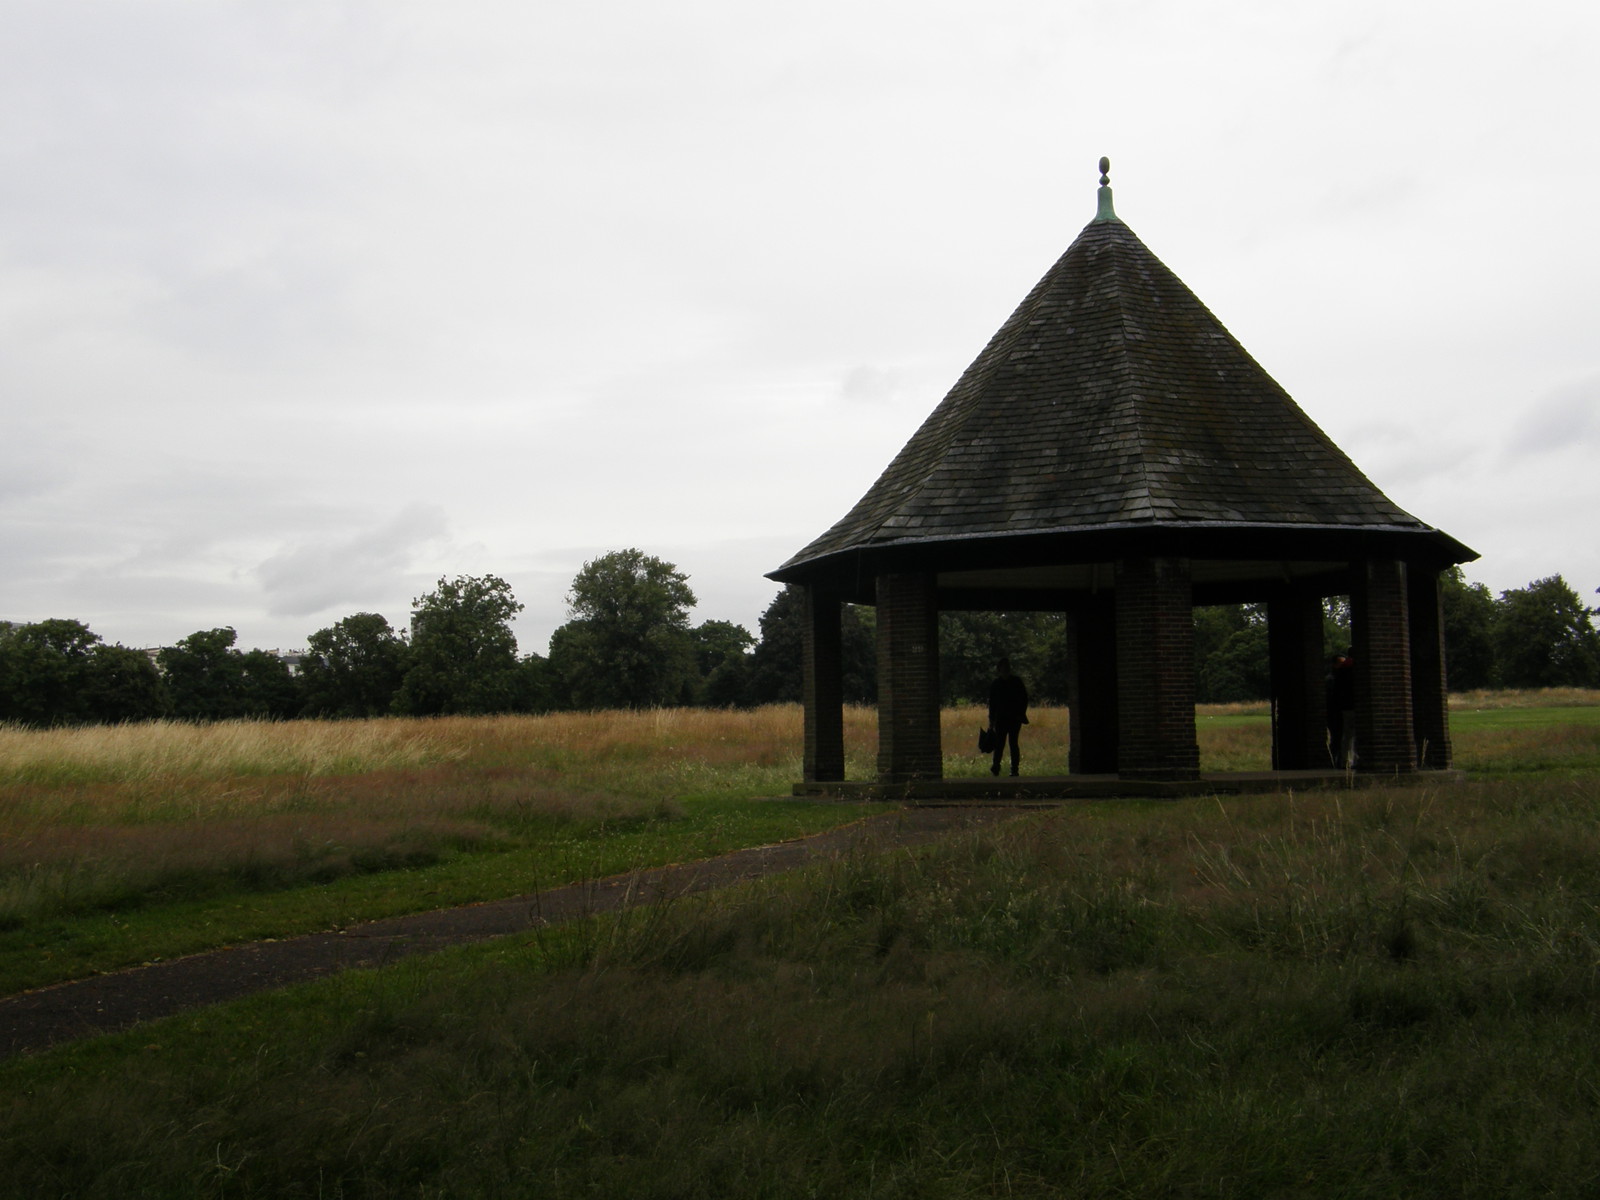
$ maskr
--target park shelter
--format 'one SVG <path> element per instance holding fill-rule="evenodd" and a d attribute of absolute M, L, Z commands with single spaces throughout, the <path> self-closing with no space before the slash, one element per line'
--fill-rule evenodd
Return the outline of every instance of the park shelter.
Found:
<path fill-rule="evenodd" d="M 840 605 L 873 604 L 876 616 L 879 705 L 877 779 L 885 785 L 941 778 L 937 618 L 940 610 L 1059 611 L 1067 617 L 1071 773 L 1136 781 L 1199 781 L 1192 609 L 1197 605 L 1249 602 L 1266 606 L 1273 698 L 1273 767 L 1281 772 L 1327 769 L 1323 598 L 1349 596 L 1355 657 L 1358 769 L 1383 775 L 1449 767 L 1450 752 L 1439 580 L 1442 571 L 1477 554 L 1397 507 L 1344 454 L 1115 213 L 1104 159 L 1096 215 L 1042 278 L 855 507 L 768 577 L 800 590 L 804 603 L 804 775 L 811 782 L 844 780 Z"/>

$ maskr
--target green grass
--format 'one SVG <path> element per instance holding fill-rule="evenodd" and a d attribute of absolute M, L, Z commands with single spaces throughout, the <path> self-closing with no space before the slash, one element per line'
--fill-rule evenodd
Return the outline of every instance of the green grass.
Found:
<path fill-rule="evenodd" d="M 1188 802 L 1085 802 L 913 852 L 866 853 L 790 876 L 421 958 L 184 1015 L 0 1065 L 0 1168 L 16 1196 L 392 1197 L 501 1196 L 1592 1196 L 1600 1185 L 1600 1043 L 1590 1028 L 1600 997 L 1600 704 L 1488 698 L 1453 711 L 1456 750 L 1472 781 Z M 100 908 L 39 910 L 0 937 L 0 969 L 38 982 L 210 945 L 500 895 L 802 833 L 855 818 L 855 808 L 759 800 L 757 788 L 794 770 L 780 727 L 697 726 L 669 715 L 612 725 L 496 723 L 370 730 L 375 759 L 428 737 L 424 762 L 351 773 L 353 750 L 320 776 L 294 744 L 298 773 L 237 775 L 218 757 L 165 776 L 111 762 L 3 785 L 8 835 L 81 855 L 84 846 L 164 847 L 175 869 L 196 838 L 195 873 Z M 1199 732 L 1208 762 L 1253 762 L 1267 722 L 1260 712 L 1202 711 Z M 1031 729 L 1033 762 L 1064 753 L 1065 714 L 1046 711 Z M 238 854 L 283 835 L 282 858 L 240 875 Z M 260 762 L 258 733 L 241 729 L 242 756 Z M 854 716 L 851 756 L 868 757 Z M 419 847 L 427 861 L 384 863 Z M 352 840 L 326 853 L 329 831 Z"/>
<path fill-rule="evenodd" d="M 859 819 L 865 810 L 858 806 L 814 802 L 690 799 L 664 813 L 630 820 L 554 820 L 523 829 L 520 844 L 501 844 L 484 851 L 447 854 L 426 865 L 345 875 L 323 883 L 269 890 L 248 887 L 249 881 L 213 877 L 171 885 L 177 895 L 134 895 L 125 901 L 39 917 L 0 933 L 0 995 L 244 941 L 322 931 L 385 917 L 531 893 L 547 888 L 798 837 Z M 207 893 L 198 897 L 184 894 L 196 888 Z"/>
<path fill-rule="evenodd" d="M 1469 733 L 1484 729 L 1523 728 L 1545 728 L 1565 726 L 1600 726 L 1600 706 L 1575 706 L 1515 709 L 1507 708 L 1485 709 L 1459 708 L 1452 710 L 1450 717 L 1452 728 Z"/>
<path fill-rule="evenodd" d="M 518 895 L 539 888 L 814 832 L 856 817 L 838 806 L 764 802 L 797 777 L 798 713 L 781 709 L 746 715 L 669 713 L 435 721 L 320 722 L 6 733 L 0 740 L 0 994 L 265 936 L 282 937 L 459 903 Z M 1600 768 L 1600 705 L 1579 703 L 1593 694 L 1491 695 L 1468 697 L 1453 710 L 1457 764 L 1485 777 L 1577 777 Z M 1206 770 L 1261 770 L 1268 765 L 1270 722 L 1263 705 L 1203 707 L 1196 723 Z M 1064 709 L 1040 709 L 1024 735 L 1024 769 L 1031 774 L 1066 773 L 1068 720 Z M 967 751 L 978 710 L 946 712 L 947 776 L 983 775 L 987 761 Z M 854 775 L 868 773 L 871 716 L 852 709 L 848 726 Z"/>
<path fill-rule="evenodd" d="M 259 937 L 280 937 L 454 904 L 513 896 L 564 883 L 794 837 L 858 819 L 859 811 L 838 805 L 758 799 L 782 795 L 798 775 L 798 709 L 780 708 L 740 714 L 675 711 L 505 718 L 139 726 L 43 731 L 0 728 L 0 994 Z"/>
<path fill-rule="evenodd" d="M 865 854 L 785 878 L 362 973 L 188 1015 L 0 1067 L 7 1098 L 0 1159 L 17 1194 L 93 1196 L 884 1196 L 1085 1195 L 1510 1197 L 1591 1195 L 1600 1176 L 1600 1142 L 1592 1137 L 1600 1048 L 1590 1029 L 1600 983 L 1600 785 L 1550 780 L 1173 804 L 1093 804 L 1048 812 L 914 853 Z"/>
<path fill-rule="evenodd" d="M 1600 705 L 1569 705 L 1545 708 L 1487 708 L 1453 707 L 1450 718 L 1456 765 L 1477 775 L 1497 777 L 1539 775 L 1578 777 L 1600 770 Z"/>

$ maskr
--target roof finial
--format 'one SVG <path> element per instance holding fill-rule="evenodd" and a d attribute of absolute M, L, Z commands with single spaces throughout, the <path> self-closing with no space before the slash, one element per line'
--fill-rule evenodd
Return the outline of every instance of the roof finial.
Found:
<path fill-rule="evenodd" d="M 1108 157 L 1103 157 L 1099 160 L 1100 186 L 1097 195 L 1097 213 L 1095 221 L 1118 221 L 1112 202 L 1112 190 L 1109 185 L 1109 177 L 1110 161 Z"/>

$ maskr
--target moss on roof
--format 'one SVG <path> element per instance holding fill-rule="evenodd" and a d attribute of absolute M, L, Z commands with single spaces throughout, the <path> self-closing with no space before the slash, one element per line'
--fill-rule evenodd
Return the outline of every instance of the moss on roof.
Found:
<path fill-rule="evenodd" d="M 805 564 L 853 550 L 892 546 L 930 548 L 941 541 L 1106 529 L 1240 527 L 1405 531 L 1442 536 L 1391 502 L 1315 424 L 1172 271 L 1116 216 L 1092 221 L 1038 283 L 865 495 L 842 519 L 771 574 L 795 579 Z"/>

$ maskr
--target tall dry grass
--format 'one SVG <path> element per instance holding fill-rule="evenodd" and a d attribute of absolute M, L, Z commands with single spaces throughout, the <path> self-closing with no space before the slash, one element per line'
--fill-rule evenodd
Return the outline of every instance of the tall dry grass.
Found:
<path fill-rule="evenodd" d="M 777 790 L 797 772 L 795 714 L 759 711 L 734 722 L 726 714 L 663 712 L 573 716 L 185 725 L 170 723 L 53 731 L 0 730 L 0 929 L 43 917 L 223 891 L 293 887 L 354 873 L 431 864 L 450 854 L 518 843 L 561 825 L 636 821 L 670 814 L 679 794 L 735 795 L 765 786 Z"/>
<path fill-rule="evenodd" d="M 797 761 L 801 722 L 798 705 L 776 705 L 749 711 L 677 709 L 480 717 L 390 718 L 342 721 L 236 721 L 202 725 L 166 722 L 43 730 L 0 724 L 0 784 L 132 783 L 278 775 L 321 777 L 459 763 L 481 766 L 552 762 L 566 767 L 685 760 L 710 765 L 780 766 Z M 875 725 L 872 709 L 846 709 L 846 724 L 853 744 L 864 745 Z"/>
<path fill-rule="evenodd" d="M 730 769 L 741 787 L 767 774 L 776 782 L 797 778 L 803 721 L 797 705 L 773 705 L 750 711 L 676 709 L 488 717 L 388 718 L 349 721 L 227 722 L 205 725 L 167 722 L 38 731 L 0 724 L 0 785 L 155 784 L 168 791 L 181 790 L 197 781 L 287 776 L 316 779 L 453 764 L 476 766 L 541 765 L 629 787 L 682 786 L 704 781 L 726 788 Z M 1200 706 L 1196 719 L 1203 755 L 1215 748 L 1219 759 L 1232 760 L 1270 733 L 1265 702 Z M 1600 690 L 1548 689 L 1538 691 L 1465 693 L 1451 697 L 1451 709 L 1463 713 L 1600 706 Z M 1023 732 L 1023 751 L 1035 774 L 1064 772 L 1070 714 L 1063 708 L 1039 707 Z M 843 710 L 848 776 L 868 779 L 875 770 L 876 711 L 853 705 Z M 977 765 L 976 732 L 986 718 L 983 709 L 964 705 L 940 714 L 947 766 Z"/>
<path fill-rule="evenodd" d="M 412 768 L 463 757 L 463 747 L 443 724 L 398 718 L 355 721 L 235 721 L 204 724 L 161 722 L 39 730 L 0 724 L 0 782 L 55 785 L 112 782 L 128 783 L 275 775 L 327 776 L 372 770 Z"/>
<path fill-rule="evenodd" d="M 490 849 L 543 823 L 665 812 L 684 799 L 783 796 L 801 775 L 802 718 L 798 705 L 776 705 L 747 712 L 676 709 L 570 714 L 195 725 L 168 723 L 44 731 L 0 726 L 0 926 L 46 912 L 130 902 L 145 891 L 210 879 L 276 887 L 348 872 L 425 863 L 459 851 Z M 1472 694 L 1455 701 L 1475 719 L 1456 732 L 1457 761 L 1475 769 L 1583 769 L 1600 764 L 1600 721 L 1505 724 L 1544 705 L 1576 707 L 1600 693 Z M 1202 707 L 1196 717 L 1204 770 L 1265 770 L 1270 759 L 1270 722 L 1264 705 Z M 1022 734 L 1023 771 L 1030 775 L 1064 775 L 1068 771 L 1069 713 L 1063 708 L 1039 707 Z M 941 714 L 947 778 L 984 776 L 989 762 L 975 750 L 983 709 L 959 706 Z M 876 711 L 853 706 L 843 712 L 848 778 L 871 779 L 876 771 Z"/>

